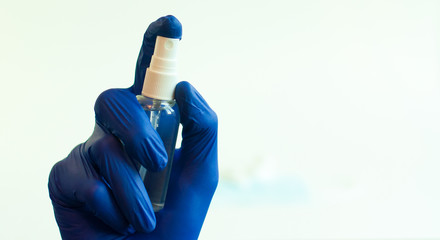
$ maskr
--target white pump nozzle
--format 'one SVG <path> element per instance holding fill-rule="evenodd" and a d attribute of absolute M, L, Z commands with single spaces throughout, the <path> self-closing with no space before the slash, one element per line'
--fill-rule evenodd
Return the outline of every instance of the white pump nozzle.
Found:
<path fill-rule="evenodd" d="M 165 100 L 173 100 L 175 88 L 178 82 L 177 73 L 177 59 L 176 59 L 179 41 L 179 39 L 168 38 L 157 35 L 154 52 L 149 67 L 146 71 L 142 93 L 144 96 L 156 99 Z"/>

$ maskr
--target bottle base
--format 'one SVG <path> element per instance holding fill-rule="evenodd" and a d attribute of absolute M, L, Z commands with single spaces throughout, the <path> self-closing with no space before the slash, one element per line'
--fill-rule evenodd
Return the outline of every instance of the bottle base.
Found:
<path fill-rule="evenodd" d="M 155 203 L 152 203 L 154 213 L 155 212 L 157 212 L 161 210 L 162 208 L 163 210 L 164 204 L 164 203 L 159 204 Z"/>

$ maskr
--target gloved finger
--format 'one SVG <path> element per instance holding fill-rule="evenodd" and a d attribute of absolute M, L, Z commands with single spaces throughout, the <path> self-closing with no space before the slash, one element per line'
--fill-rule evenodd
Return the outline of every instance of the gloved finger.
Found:
<path fill-rule="evenodd" d="M 135 231 L 130 225 L 124 216 L 121 212 L 109 188 L 105 183 L 98 179 L 94 179 L 83 183 L 81 187 L 78 192 L 77 196 L 79 201 L 85 203 L 86 209 L 103 222 L 117 232 L 124 235 L 131 234 Z"/>
<path fill-rule="evenodd" d="M 96 170 L 89 161 L 87 161 L 86 154 L 82 154 L 85 145 L 81 144 L 73 149 L 67 158 L 55 164 L 50 172 L 48 185 L 50 197 L 52 201 L 56 219 L 61 233 L 65 238 L 87 234 L 93 239 L 92 235 L 107 232 L 114 235 L 127 234 L 134 232 L 134 230 L 122 214 L 109 188 L 102 180 Z M 83 210 L 87 210 L 86 214 Z M 112 228 L 114 232 L 110 231 Z"/>
<path fill-rule="evenodd" d="M 102 93 L 98 98 L 95 104 L 95 112 L 96 122 L 107 131 L 119 138 L 124 145 L 124 148 L 131 159 L 140 163 L 150 171 L 158 171 L 164 168 L 168 162 L 167 154 L 162 141 L 157 133 L 150 124 L 148 117 L 138 102 L 135 96 L 129 91 L 125 89 L 110 89 Z"/>
<path fill-rule="evenodd" d="M 149 198 L 143 183 L 134 164 L 125 153 L 121 143 L 113 135 L 107 134 L 106 136 L 99 139 L 91 146 L 89 153 L 94 165 L 98 167 L 99 173 L 103 177 L 110 187 L 117 204 L 125 217 L 137 232 L 151 232 L 156 227 L 156 218 Z"/>
<path fill-rule="evenodd" d="M 207 167 L 202 171 L 208 171 L 214 173 L 218 172 L 217 155 L 217 137 L 218 121 L 216 113 L 214 112 L 203 98 L 192 85 L 187 82 L 180 82 L 176 87 L 176 92 L 175 94 L 180 113 L 182 127 L 182 140 L 180 152 L 178 154 L 179 158 L 184 158 L 200 165 L 198 167 Z M 215 174 L 212 177 L 214 182 L 219 177 Z"/>
<path fill-rule="evenodd" d="M 149 67 L 152 55 L 153 55 L 156 38 L 157 36 L 161 36 L 171 38 L 181 39 L 182 35 L 182 26 L 180 22 L 172 15 L 168 15 L 158 19 L 154 22 L 150 24 L 146 31 L 144 35 L 142 44 L 137 61 L 135 75 L 135 83 L 130 89 L 134 94 L 139 95 L 141 92 L 147 67 Z"/>

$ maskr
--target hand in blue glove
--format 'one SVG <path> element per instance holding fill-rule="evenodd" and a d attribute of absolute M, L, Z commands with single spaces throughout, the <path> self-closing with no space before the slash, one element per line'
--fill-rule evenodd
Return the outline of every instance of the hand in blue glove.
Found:
<path fill-rule="evenodd" d="M 149 65 L 154 49 L 156 35 L 172 38 L 181 38 L 182 31 L 180 22 L 174 16 L 167 16 L 159 19 L 151 24 L 146 31 L 138 59 L 134 85 L 127 89 L 111 89 L 104 92 L 98 97 L 95 105 L 96 123 L 94 132 L 86 142 L 79 145 L 63 160 L 55 164 L 50 173 L 48 187 L 58 225 L 63 239 L 196 239 L 199 234 L 211 200 L 218 182 L 217 143 L 217 116 L 197 91 L 188 82 L 181 82 L 176 86 L 175 96 L 180 112 L 181 123 L 183 127 L 181 148 L 175 151 L 165 208 L 155 214 L 135 164 L 140 163 L 150 171 L 158 171 L 165 167 L 167 160 L 165 149 L 159 136 L 152 127 L 146 114 L 137 101 L 135 96 L 141 92 L 146 69 Z"/>

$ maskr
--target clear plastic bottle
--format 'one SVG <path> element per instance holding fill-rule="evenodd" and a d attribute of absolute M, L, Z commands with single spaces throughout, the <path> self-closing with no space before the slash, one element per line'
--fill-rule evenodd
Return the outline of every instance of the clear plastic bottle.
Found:
<path fill-rule="evenodd" d="M 141 165 L 139 169 L 139 172 L 148 193 L 155 212 L 156 212 L 163 208 L 165 201 L 172 164 L 179 124 L 179 112 L 174 110 L 173 107 L 177 110 L 177 106 L 174 100 L 167 101 L 149 98 L 138 94 L 137 99 L 150 118 L 150 122 L 154 129 L 157 131 L 163 142 L 168 156 L 168 162 L 165 168 L 159 172 L 154 172 L 148 171 Z"/>
<path fill-rule="evenodd" d="M 177 83 L 176 62 L 176 56 L 179 39 L 174 39 L 158 36 L 156 40 L 155 48 L 150 65 L 146 72 L 144 83 L 142 91 L 142 95 L 138 95 L 137 99 L 149 117 L 151 125 L 157 131 L 163 142 L 168 156 L 168 162 L 165 169 L 159 172 L 152 172 L 140 165 L 139 172 L 148 193 L 155 212 L 159 211 L 164 207 L 168 186 L 172 165 L 177 136 L 180 121 L 178 108 L 174 98 L 174 91 Z"/>

